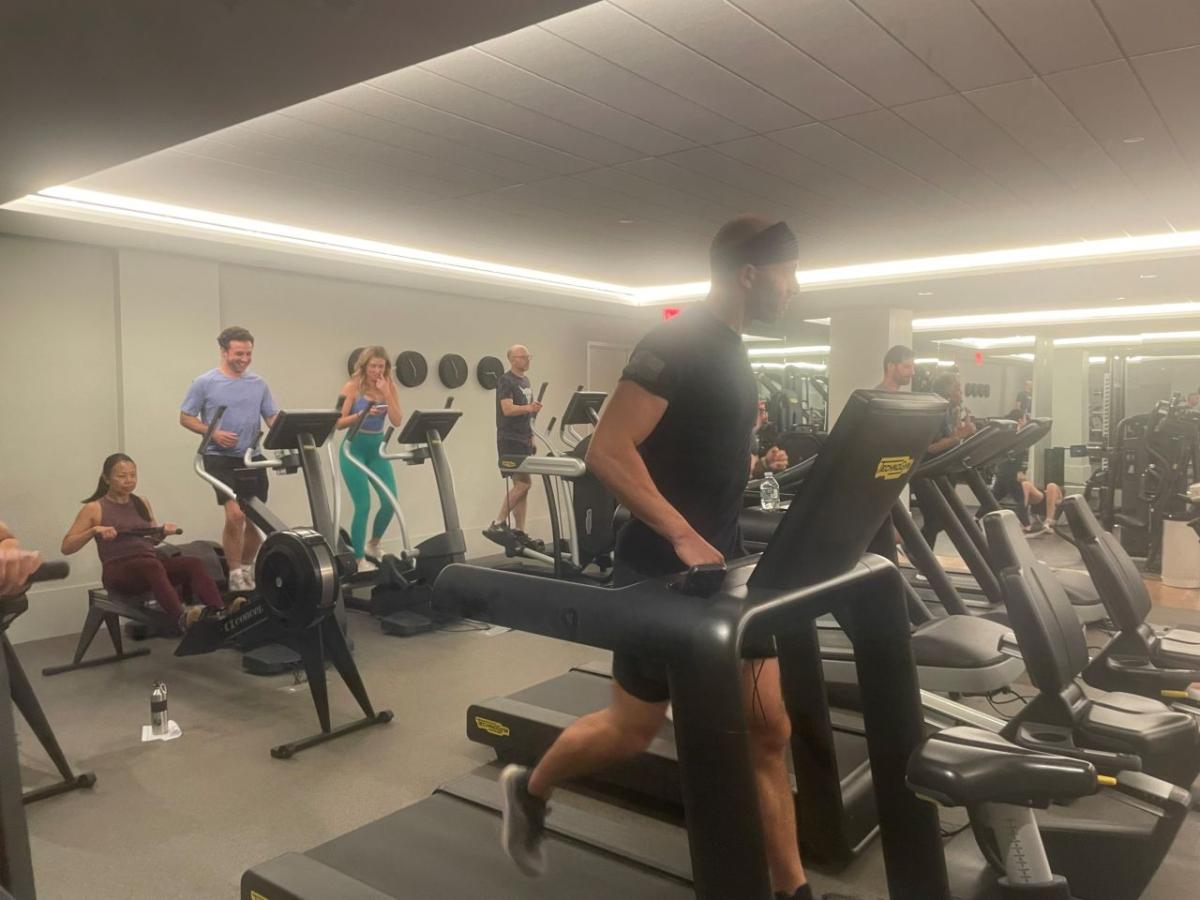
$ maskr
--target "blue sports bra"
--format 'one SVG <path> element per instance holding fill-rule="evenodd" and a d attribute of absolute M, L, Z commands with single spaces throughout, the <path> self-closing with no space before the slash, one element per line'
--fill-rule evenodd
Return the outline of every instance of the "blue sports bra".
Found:
<path fill-rule="evenodd" d="M 386 409 L 383 412 L 366 416 L 359 430 L 360 433 L 378 434 L 383 432 L 387 413 Z M 379 403 L 379 401 L 373 400 L 360 394 L 354 401 L 351 408 L 351 414 L 357 414 L 370 407 Z"/>

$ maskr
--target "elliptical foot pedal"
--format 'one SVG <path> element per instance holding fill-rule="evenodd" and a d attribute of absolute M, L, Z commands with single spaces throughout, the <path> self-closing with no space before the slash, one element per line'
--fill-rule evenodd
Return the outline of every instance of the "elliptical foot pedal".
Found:
<path fill-rule="evenodd" d="M 380 618 L 380 629 L 385 634 L 404 637 L 408 637 L 429 632 L 436 629 L 437 625 L 432 619 L 424 615 L 405 610 L 396 612 Z"/>

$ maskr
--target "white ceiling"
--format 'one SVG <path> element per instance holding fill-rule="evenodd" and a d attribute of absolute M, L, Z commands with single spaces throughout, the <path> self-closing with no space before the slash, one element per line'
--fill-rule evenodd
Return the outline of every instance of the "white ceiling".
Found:
<path fill-rule="evenodd" d="M 807 266 L 1200 227 L 1200 103 L 1200 2 L 1180 0 L 606 0 L 499 38 L 281 110 L 81 180 L 79 186 L 633 285 L 703 278 L 706 238 L 728 216 L 752 208 L 787 218 L 801 233 Z"/>
<path fill-rule="evenodd" d="M 397 3 L 392 0 L 252 0 L 162 3 L 151 0 L 100 3 L 95 0 L 5 0 L 0 5 L 0 202 L 77 178 L 342 86 L 455 50 L 583 5 L 587 0 L 506 0 L 502 3 L 481 3 L 477 0 L 440 0 L 436 3 Z"/>

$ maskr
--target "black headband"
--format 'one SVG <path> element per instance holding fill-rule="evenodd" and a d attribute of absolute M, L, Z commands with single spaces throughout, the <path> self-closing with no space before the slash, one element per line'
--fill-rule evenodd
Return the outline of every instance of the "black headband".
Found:
<path fill-rule="evenodd" d="M 737 244 L 722 248 L 713 256 L 713 262 L 723 267 L 732 269 L 748 264 L 759 266 L 799 259 L 799 246 L 797 237 L 785 222 L 781 221 Z"/>

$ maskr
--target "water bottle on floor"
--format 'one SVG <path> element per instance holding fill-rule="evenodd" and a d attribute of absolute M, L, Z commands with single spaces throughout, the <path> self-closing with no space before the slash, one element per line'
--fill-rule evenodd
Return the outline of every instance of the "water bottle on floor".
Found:
<path fill-rule="evenodd" d="M 167 691 L 164 683 L 156 682 L 152 689 L 150 706 L 151 714 L 151 732 L 155 737 L 167 734 L 169 726 L 167 707 Z"/>
<path fill-rule="evenodd" d="M 780 503 L 780 488 L 777 480 L 772 472 L 768 471 L 761 482 L 760 489 L 760 505 L 763 510 L 775 510 L 779 509 Z"/>

